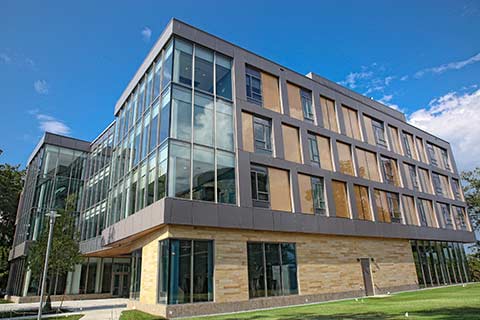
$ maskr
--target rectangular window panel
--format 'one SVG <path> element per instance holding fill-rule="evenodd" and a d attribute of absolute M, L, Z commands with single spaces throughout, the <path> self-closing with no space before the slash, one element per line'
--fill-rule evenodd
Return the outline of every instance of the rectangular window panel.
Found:
<path fill-rule="evenodd" d="M 418 160 L 417 152 L 415 146 L 414 140 L 412 135 L 405 132 L 402 132 L 402 136 L 403 144 L 406 156 L 413 159 Z"/>
<path fill-rule="evenodd" d="M 345 126 L 345 134 L 350 137 L 359 140 L 361 140 L 360 128 L 359 128 L 357 111 L 346 106 L 342 106 L 342 110 L 344 118 Z"/>
<path fill-rule="evenodd" d="M 208 201 L 215 201 L 215 182 L 214 159 L 214 153 L 213 149 L 198 146 L 194 145 L 193 152 L 193 166 L 192 189 L 192 199 Z"/>
<path fill-rule="evenodd" d="M 217 151 L 217 202 L 223 203 L 236 204 L 236 193 L 235 170 L 235 159 L 234 154 L 229 153 L 220 151 Z"/>
<path fill-rule="evenodd" d="M 336 113 L 335 103 L 336 102 L 332 100 L 325 97 L 321 96 L 320 101 L 323 119 L 323 126 L 327 129 L 335 132 L 339 132 Z"/>
<path fill-rule="evenodd" d="M 169 304 L 176 304 L 189 303 L 191 300 L 191 254 L 192 248 L 191 241 L 187 240 L 173 240 L 172 238 L 170 252 L 171 250 L 170 265 L 170 285 L 168 299 L 169 297 Z"/>
<path fill-rule="evenodd" d="M 159 135 L 160 135 L 159 143 L 161 143 L 166 139 L 167 139 L 169 135 L 170 125 L 170 90 L 168 87 L 162 95 L 162 101 L 160 115 L 160 131 Z"/>
<path fill-rule="evenodd" d="M 296 253 L 296 249 L 295 244 L 291 243 L 280 243 L 281 255 L 282 266 L 281 264 L 282 281 L 283 295 L 298 294 L 297 271 Z"/>
<path fill-rule="evenodd" d="M 194 134 L 193 132 L 194 143 L 196 143 L 208 146 L 213 146 L 214 142 L 214 102 L 211 96 L 199 93 L 195 93 L 194 100 Z"/>
<path fill-rule="evenodd" d="M 441 222 L 441 226 L 444 228 L 449 229 L 453 229 L 453 222 L 451 214 L 449 205 L 444 203 L 441 203 L 437 202 L 437 217 L 439 217 Z"/>
<path fill-rule="evenodd" d="M 213 51 L 196 45 L 195 50 L 195 78 L 194 85 L 195 89 L 201 90 L 206 92 L 213 93 Z"/>
<path fill-rule="evenodd" d="M 281 268 L 281 260 L 280 255 L 279 244 L 270 244 L 266 243 L 265 246 L 265 262 L 267 289 L 267 296 L 278 296 L 282 295 Z"/>
<path fill-rule="evenodd" d="M 157 98 L 159 95 L 161 91 L 161 84 L 162 64 L 162 55 L 160 52 L 159 57 L 155 63 L 154 79 L 153 86 L 153 99 Z"/>
<path fill-rule="evenodd" d="M 154 72 L 153 68 L 150 68 L 149 72 L 148 70 L 146 76 L 147 82 L 146 82 L 145 105 L 147 109 L 149 107 L 152 100 L 153 79 L 153 72 Z M 128 125 L 124 126 L 127 127 L 127 126 Z"/>
<path fill-rule="evenodd" d="M 173 89 L 172 110 L 171 119 L 171 137 L 189 142 L 191 138 L 191 120 L 192 108 L 191 103 L 192 101 L 191 90 L 180 87 L 175 86 Z"/>
<path fill-rule="evenodd" d="M 326 213 L 325 195 L 324 184 L 323 178 L 313 177 L 306 175 L 302 174 L 298 174 L 299 188 L 301 205 L 301 209 L 303 213 L 308 213 L 313 214 L 313 213 L 325 215 Z"/>
<path fill-rule="evenodd" d="M 395 186 L 400 186 L 399 176 L 397 167 L 396 162 L 395 160 L 381 156 L 381 161 L 382 173 L 384 182 Z"/>
<path fill-rule="evenodd" d="M 172 75 L 173 57 L 172 55 L 173 51 L 173 41 L 171 41 L 167 46 L 165 50 L 164 61 L 163 67 L 162 88 L 166 88 L 169 83 L 170 83 Z"/>
<path fill-rule="evenodd" d="M 285 159 L 294 162 L 301 163 L 301 159 L 300 146 L 298 128 L 293 127 L 283 124 L 282 125 L 284 146 L 288 146 L 288 150 L 285 154 Z"/>
<path fill-rule="evenodd" d="M 270 204 L 270 199 L 268 181 L 268 172 L 266 168 L 252 165 L 251 170 L 251 186 L 253 206 L 260 207 L 269 208 Z"/>
<path fill-rule="evenodd" d="M 307 90 L 303 89 L 301 89 L 300 93 L 301 97 L 301 101 L 304 119 L 311 122 L 315 122 L 315 118 L 313 106 L 312 101 L 311 92 Z"/>
<path fill-rule="evenodd" d="M 157 177 L 157 200 L 160 199 L 164 198 L 166 193 L 166 185 L 167 163 L 167 158 L 168 150 L 167 143 L 160 148 L 159 155 L 159 159 Z"/>
<path fill-rule="evenodd" d="M 366 220 L 373 221 L 369 198 L 368 192 L 368 188 L 364 186 L 356 185 L 354 185 L 355 199 L 356 204 L 358 213 L 358 218 L 362 220 Z"/>
<path fill-rule="evenodd" d="M 433 191 L 429 176 L 428 170 L 422 168 L 418 168 L 419 182 L 420 180 L 421 191 L 426 193 L 433 194 Z"/>
<path fill-rule="evenodd" d="M 170 197 L 190 198 L 190 144 L 172 141 L 170 144 L 169 169 L 168 184 L 168 193 Z"/>
<path fill-rule="evenodd" d="M 269 186 L 271 201 L 271 209 L 274 210 L 287 211 L 292 212 L 290 189 L 289 172 L 285 170 L 278 169 L 272 168 L 268 168 L 269 182 Z"/>
<path fill-rule="evenodd" d="M 332 180 L 332 190 L 334 198 L 335 209 L 337 217 L 349 218 L 351 217 L 347 191 L 345 182 L 338 181 Z"/>
<path fill-rule="evenodd" d="M 356 148 L 357 159 L 358 163 L 358 176 L 367 179 L 375 181 L 380 181 L 380 177 L 378 169 L 377 158 L 375 153 L 368 151 L 362 149 Z"/>
<path fill-rule="evenodd" d="M 290 116 L 297 119 L 302 120 L 303 120 L 303 118 L 302 103 L 300 94 L 301 88 L 293 84 L 287 82 L 288 102 L 289 104 Z"/>
<path fill-rule="evenodd" d="M 406 220 L 406 224 L 413 225 L 419 225 L 418 218 L 417 216 L 413 197 L 404 195 L 403 197 L 402 195 L 403 203 L 403 207 L 404 215 Z"/>
<path fill-rule="evenodd" d="M 248 269 L 249 296 L 250 298 L 265 297 L 266 295 L 265 284 L 265 267 L 263 245 L 262 243 L 247 243 Z"/>
<path fill-rule="evenodd" d="M 320 167 L 320 157 L 317 140 L 316 136 L 312 134 L 308 134 L 308 135 L 309 155 L 311 164 L 316 165 L 314 166 Z"/>
<path fill-rule="evenodd" d="M 430 164 L 434 165 L 435 166 L 439 166 L 437 156 L 433 145 L 429 143 L 427 143 L 427 149 L 430 160 Z"/>
<path fill-rule="evenodd" d="M 242 112 L 242 134 L 243 146 L 243 150 L 249 152 L 254 152 L 254 142 L 253 121 L 253 117 L 252 115 L 248 113 Z"/>
<path fill-rule="evenodd" d="M 458 180 L 454 179 L 451 179 L 451 181 L 452 191 L 455 198 L 455 200 L 459 200 L 462 201 L 464 200 L 462 191 L 459 185 L 459 184 Z"/>
<path fill-rule="evenodd" d="M 416 137 L 416 148 L 417 146 L 419 156 L 419 160 L 425 163 L 427 163 L 427 160 L 424 146 L 422 138 Z"/>
<path fill-rule="evenodd" d="M 272 75 L 268 74 L 264 72 L 261 72 L 262 89 L 263 99 L 263 107 L 270 110 L 277 112 L 281 112 L 280 102 L 279 85 L 278 78 Z"/>
<path fill-rule="evenodd" d="M 404 170 L 406 179 L 405 180 L 405 186 L 410 189 L 413 190 L 419 190 L 419 186 L 418 179 L 416 171 L 415 166 L 405 163 L 404 164 Z"/>
<path fill-rule="evenodd" d="M 155 152 L 149 159 L 149 167 L 147 185 L 147 201 L 146 205 L 148 206 L 154 202 L 155 195 L 155 191 L 156 171 L 155 173 L 156 165 L 156 161 Z"/>
<path fill-rule="evenodd" d="M 256 154 L 257 153 L 272 154 L 272 146 L 271 137 L 272 131 L 271 126 L 271 122 L 272 121 L 257 117 L 254 117 L 253 120 L 254 145 Z"/>
<path fill-rule="evenodd" d="M 332 156 L 329 138 L 321 136 L 316 136 L 319 149 L 320 157 L 320 165 L 322 169 L 333 171 Z"/>
<path fill-rule="evenodd" d="M 159 104 L 157 103 L 153 106 L 152 113 L 152 118 L 150 126 L 149 143 L 149 152 L 153 151 L 156 146 L 157 146 L 158 140 L 158 134 L 159 114 Z"/>
<path fill-rule="evenodd" d="M 222 55 L 216 52 L 216 64 L 215 68 L 216 80 L 216 95 L 227 99 L 232 100 L 232 71 L 231 73 L 232 65 L 232 59 L 228 57 Z"/>
<path fill-rule="evenodd" d="M 384 222 L 394 222 L 401 223 L 402 221 L 399 201 L 398 194 L 384 191 L 375 189 L 375 201 L 377 208 L 379 221 Z"/>
<path fill-rule="evenodd" d="M 230 151 L 234 151 L 234 130 L 233 109 L 233 105 L 230 103 L 220 99 L 217 99 L 216 104 L 216 147 L 225 150 Z"/>
<path fill-rule="evenodd" d="M 466 217 L 464 208 L 455 206 L 453 206 L 453 210 L 455 219 L 456 229 L 461 230 L 466 230 L 470 231 L 467 225 L 467 217 Z"/>
<path fill-rule="evenodd" d="M 261 105 L 263 100 L 262 97 L 262 81 L 260 72 L 252 67 L 246 66 L 246 90 L 247 100 L 256 104 Z"/>
<path fill-rule="evenodd" d="M 174 61 L 173 80 L 174 82 L 179 83 L 192 87 L 192 58 L 193 48 L 191 43 L 184 41 L 180 39 L 175 39 Z"/>
<path fill-rule="evenodd" d="M 339 163 L 340 167 L 338 171 L 342 172 L 342 173 L 354 176 L 354 169 L 351 151 L 350 145 L 337 141 L 337 147 L 338 151 Z"/>
<path fill-rule="evenodd" d="M 402 149 L 401 149 L 399 137 L 398 130 L 397 128 L 390 126 L 388 126 L 390 132 L 391 140 L 392 151 L 398 154 L 402 154 Z"/>
<path fill-rule="evenodd" d="M 194 280 L 193 283 L 193 302 L 202 302 L 213 301 L 213 248 L 212 241 L 193 241 L 194 246 L 193 255 L 193 272 L 192 276 Z"/>

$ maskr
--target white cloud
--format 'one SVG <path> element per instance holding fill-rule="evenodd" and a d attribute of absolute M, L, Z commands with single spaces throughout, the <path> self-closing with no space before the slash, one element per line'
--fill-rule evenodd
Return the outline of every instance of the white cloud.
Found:
<path fill-rule="evenodd" d="M 414 112 L 408 117 L 408 121 L 412 124 L 444 139 L 450 142 L 452 147 L 459 170 L 469 170 L 480 165 L 480 89 L 473 91 L 464 93 L 450 92 L 430 102 L 428 108 L 423 108 Z"/>
<path fill-rule="evenodd" d="M 64 135 L 68 135 L 71 131 L 71 129 L 63 122 L 51 116 L 43 114 L 36 114 L 36 117 L 39 122 L 39 128 L 43 131 Z"/>
<path fill-rule="evenodd" d="M 141 33 L 142 37 L 145 42 L 149 42 L 151 38 L 152 32 L 152 31 L 149 27 L 145 26 L 142 30 Z"/>
<path fill-rule="evenodd" d="M 5 53 L 0 53 L 0 62 L 7 64 L 9 64 L 12 60 L 10 56 Z"/>
<path fill-rule="evenodd" d="M 401 81 L 405 81 L 409 79 L 409 76 L 407 75 L 405 75 L 401 77 L 400 80 Z"/>
<path fill-rule="evenodd" d="M 401 112 L 403 112 L 405 111 L 396 104 L 391 103 L 392 98 L 393 100 L 393 95 L 389 94 L 391 95 L 385 95 L 381 98 L 378 101 L 383 104 L 391 108 Z"/>
<path fill-rule="evenodd" d="M 347 75 L 345 79 L 345 80 L 339 82 L 339 84 L 347 86 L 352 89 L 357 87 L 357 81 L 369 78 L 373 75 L 373 71 L 363 71 L 361 72 L 352 72 Z"/>
<path fill-rule="evenodd" d="M 46 81 L 44 80 L 36 80 L 34 83 L 34 88 L 37 93 L 44 95 L 48 94 L 49 91 L 49 87 Z"/>
<path fill-rule="evenodd" d="M 480 62 L 480 53 L 477 53 L 477 54 L 465 60 L 452 62 L 444 64 L 434 67 L 421 70 L 415 73 L 414 77 L 419 78 L 423 76 L 428 73 L 440 74 L 449 70 L 458 70 L 463 68 L 471 64 L 478 62 Z"/>

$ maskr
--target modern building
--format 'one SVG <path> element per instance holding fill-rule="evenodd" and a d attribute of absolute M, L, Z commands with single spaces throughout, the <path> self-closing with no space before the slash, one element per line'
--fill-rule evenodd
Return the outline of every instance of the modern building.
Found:
<path fill-rule="evenodd" d="M 28 161 L 28 174 L 18 213 L 15 245 L 12 250 L 9 294 L 25 301 L 38 294 L 38 284 L 31 280 L 25 262 L 29 243 L 37 238 L 46 211 L 64 206 L 66 195 L 77 194 L 78 225 L 85 261 L 72 272 L 58 277 L 51 292 L 91 297 L 128 296 L 132 307 L 169 317 L 217 313 L 316 302 L 330 299 L 365 296 L 470 281 L 462 244 L 474 241 L 459 180 L 459 176 L 449 143 L 407 123 L 404 114 L 312 73 L 305 76 L 173 18 L 115 104 L 115 120 L 96 140 L 90 143 L 47 133 Z"/>

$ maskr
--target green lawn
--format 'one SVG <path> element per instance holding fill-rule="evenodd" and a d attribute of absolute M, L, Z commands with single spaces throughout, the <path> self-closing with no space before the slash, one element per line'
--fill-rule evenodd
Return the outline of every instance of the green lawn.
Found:
<path fill-rule="evenodd" d="M 263 311 L 240 313 L 221 316 L 215 316 L 195 318 L 205 320 L 232 320 L 236 319 L 265 320 L 275 320 L 279 319 L 292 320 L 332 320 L 349 319 L 353 320 L 362 319 L 407 319 L 405 315 L 408 311 L 408 319 L 434 319 L 438 320 L 453 319 L 480 319 L 480 284 L 472 284 L 465 287 L 459 286 L 395 294 L 390 296 L 358 299 L 304 306 L 284 308 Z M 150 318 L 139 318 L 137 319 L 152 319 Z M 126 318 L 134 320 L 138 318 Z"/>
<path fill-rule="evenodd" d="M 120 320 L 155 320 L 164 319 L 164 318 L 152 315 L 136 310 L 129 310 L 121 312 Z"/>
<path fill-rule="evenodd" d="M 10 301 L 3 299 L 0 298 L 0 304 L 12 303 Z"/>

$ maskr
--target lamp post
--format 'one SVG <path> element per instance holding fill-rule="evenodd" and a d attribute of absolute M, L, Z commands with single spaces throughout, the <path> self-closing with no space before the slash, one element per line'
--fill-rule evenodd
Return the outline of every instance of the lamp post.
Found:
<path fill-rule="evenodd" d="M 49 256 L 51 248 L 51 244 L 53 236 L 53 229 L 56 217 L 60 216 L 55 210 L 51 210 L 50 212 L 45 215 L 50 218 L 49 221 L 49 231 L 46 251 L 45 262 L 44 266 L 41 286 L 40 299 L 38 313 L 37 320 L 40 320 L 42 316 L 43 298 L 45 289 L 46 279 L 48 271 L 48 264 Z"/>

